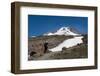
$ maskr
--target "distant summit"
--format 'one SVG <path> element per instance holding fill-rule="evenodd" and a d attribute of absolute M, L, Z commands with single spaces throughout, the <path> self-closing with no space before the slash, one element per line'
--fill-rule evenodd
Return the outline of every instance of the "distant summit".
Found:
<path fill-rule="evenodd" d="M 71 27 L 62 27 L 55 32 L 51 32 L 44 34 L 44 36 L 57 35 L 63 35 L 67 36 L 71 35 L 76 36 L 81 34 L 75 29 Z"/>

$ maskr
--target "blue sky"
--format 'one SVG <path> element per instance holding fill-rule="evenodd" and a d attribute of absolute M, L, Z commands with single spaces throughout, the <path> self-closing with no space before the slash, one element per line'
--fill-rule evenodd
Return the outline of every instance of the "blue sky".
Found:
<path fill-rule="evenodd" d="M 65 27 L 73 27 L 79 31 L 81 32 L 79 33 L 87 33 L 88 29 L 88 17 L 78 17 L 64 16 L 54 16 L 40 15 L 28 15 L 28 35 L 29 37 L 33 36 L 37 36 L 41 35 L 45 33 L 54 31 L 64 26 Z"/>

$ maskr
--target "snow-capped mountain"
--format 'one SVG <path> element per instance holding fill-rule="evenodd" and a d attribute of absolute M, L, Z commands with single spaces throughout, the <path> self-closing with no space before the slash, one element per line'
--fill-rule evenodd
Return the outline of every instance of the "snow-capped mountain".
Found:
<path fill-rule="evenodd" d="M 60 29 L 53 33 L 51 32 L 44 34 L 44 36 L 57 35 L 67 35 L 65 36 L 71 35 L 76 36 L 77 35 L 81 35 L 78 33 L 74 32 L 72 28 L 68 27 L 61 27 Z"/>

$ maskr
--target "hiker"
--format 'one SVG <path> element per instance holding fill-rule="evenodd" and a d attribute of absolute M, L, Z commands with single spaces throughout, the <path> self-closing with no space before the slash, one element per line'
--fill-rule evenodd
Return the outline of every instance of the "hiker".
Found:
<path fill-rule="evenodd" d="M 44 53 L 46 53 L 48 49 L 48 43 L 46 41 L 44 44 Z"/>

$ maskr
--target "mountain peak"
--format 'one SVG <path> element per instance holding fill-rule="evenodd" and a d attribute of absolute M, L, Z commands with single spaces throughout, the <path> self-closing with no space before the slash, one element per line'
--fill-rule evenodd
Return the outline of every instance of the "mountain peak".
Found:
<path fill-rule="evenodd" d="M 74 31 L 71 27 L 62 27 L 55 32 L 54 33 L 50 32 L 46 34 L 44 34 L 45 36 L 56 35 L 67 35 L 65 36 L 71 35 L 76 36 L 77 35 L 81 35 L 75 32 Z"/>
<path fill-rule="evenodd" d="M 56 31 L 66 31 L 70 30 L 70 27 L 62 27 L 58 30 Z"/>
<path fill-rule="evenodd" d="M 63 30 L 61 31 L 68 29 L 70 27 L 62 27 L 58 30 Z"/>

